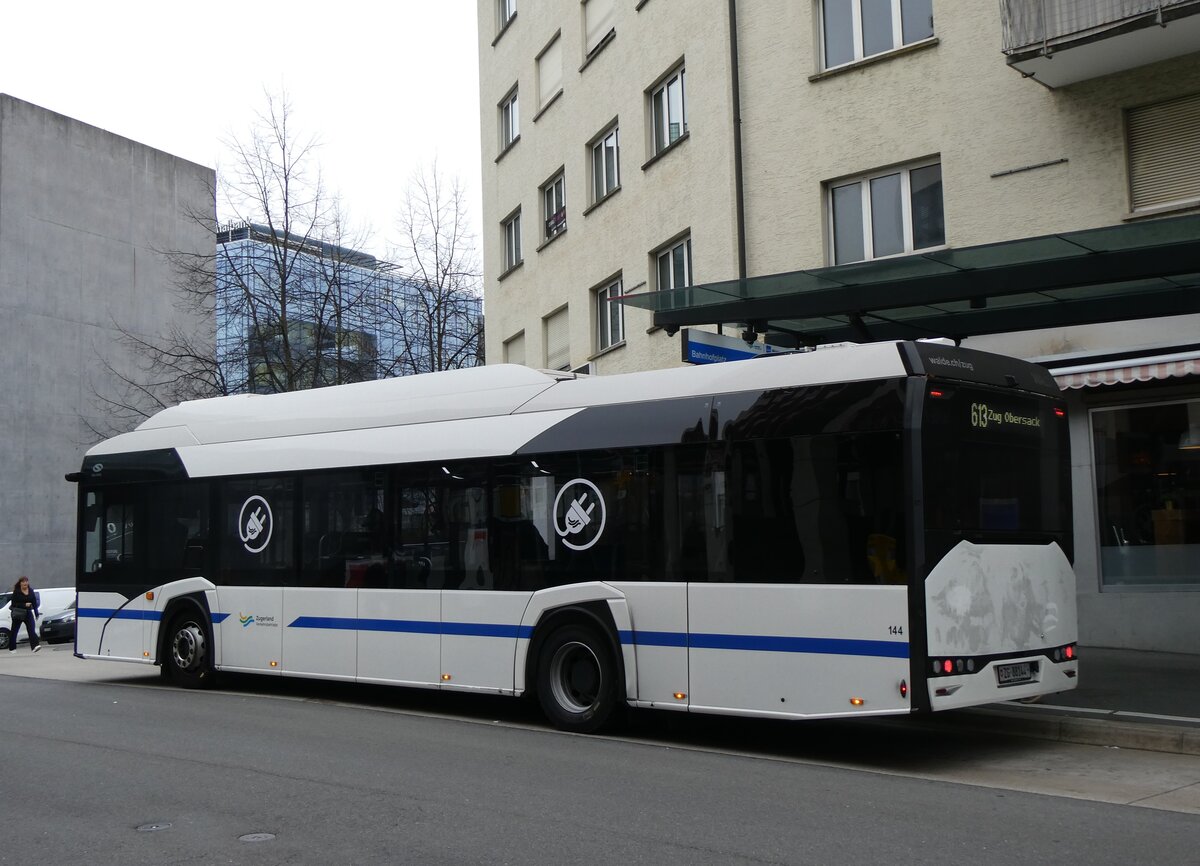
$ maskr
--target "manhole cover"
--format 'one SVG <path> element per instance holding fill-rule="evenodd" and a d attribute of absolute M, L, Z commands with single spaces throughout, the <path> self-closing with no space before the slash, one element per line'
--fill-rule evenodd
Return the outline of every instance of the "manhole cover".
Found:
<path fill-rule="evenodd" d="M 140 825 L 135 829 L 139 832 L 153 832 L 168 829 L 173 825 L 168 822 L 157 822 Z"/>
<path fill-rule="evenodd" d="M 242 842 L 261 842 L 273 840 L 275 838 L 275 834 L 269 833 L 251 833 L 240 836 L 238 840 Z"/>

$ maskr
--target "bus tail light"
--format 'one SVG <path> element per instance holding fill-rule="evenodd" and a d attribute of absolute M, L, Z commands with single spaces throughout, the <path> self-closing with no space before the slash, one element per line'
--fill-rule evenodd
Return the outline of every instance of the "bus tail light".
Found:
<path fill-rule="evenodd" d="M 1054 662 L 1072 661 L 1077 659 L 1078 652 L 1076 644 L 1069 644 L 1054 649 L 1051 657 Z"/>
<path fill-rule="evenodd" d="M 899 685 L 899 690 L 902 698 L 906 698 L 908 693 L 908 687 L 906 681 L 902 679 Z"/>

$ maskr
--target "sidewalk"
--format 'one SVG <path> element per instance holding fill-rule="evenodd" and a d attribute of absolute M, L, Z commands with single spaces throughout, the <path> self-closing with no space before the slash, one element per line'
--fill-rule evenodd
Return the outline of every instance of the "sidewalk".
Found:
<path fill-rule="evenodd" d="M 939 723 L 965 725 L 988 732 L 1107 746 L 1200 755 L 1200 656 L 1116 649 L 1080 647 L 1079 654 L 1079 685 L 1075 690 L 1048 696 L 1036 704 L 1007 703 L 949 713 Z"/>

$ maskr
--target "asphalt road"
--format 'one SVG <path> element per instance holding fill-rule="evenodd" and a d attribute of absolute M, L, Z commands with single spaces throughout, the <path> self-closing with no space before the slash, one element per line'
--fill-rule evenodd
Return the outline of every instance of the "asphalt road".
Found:
<path fill-rule="evenodd" d="M 1083 746 L 928 733 L 902 726 L 835 723 L 792 725 L 643 714 L 611 737 L 579 737 L 548 730 L 533 709 L 513 700 L 239 677 L 217 692 L 185 692 L 129 666 L 74 661 L 64 647 L 0 664 L 0 733 L 6 790 L 0 863 L 75 862 L 94 864 L 232 863 L 594 864 L 833 863 L 1195 864 L 1200 844 L 1200 758 Z"/>

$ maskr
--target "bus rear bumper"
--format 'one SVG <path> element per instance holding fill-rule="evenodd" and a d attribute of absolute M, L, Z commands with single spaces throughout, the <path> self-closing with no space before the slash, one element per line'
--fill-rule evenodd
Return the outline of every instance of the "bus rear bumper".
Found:
<path fill-rule="evenodd" d="M 1007 659 L 990 663 L 976 673 L 957 676 L 934 677 L 928 680 L 931 709 L 937 711 L 1030 698 L 1075 689 L 1078 684 L 1078 660 L 1054 662 L 1044 656 L 1031 656 L 1027 659 Z M 1000 685 L 1002 675 L 998 668 L 1025 663 L 1036 665 L 1031 681 L 1010 685 Z"/>

